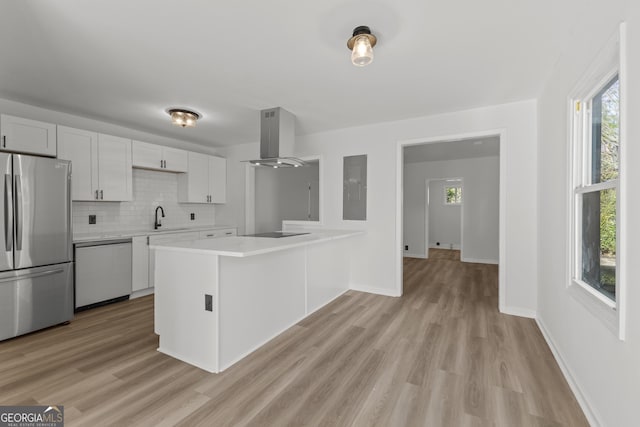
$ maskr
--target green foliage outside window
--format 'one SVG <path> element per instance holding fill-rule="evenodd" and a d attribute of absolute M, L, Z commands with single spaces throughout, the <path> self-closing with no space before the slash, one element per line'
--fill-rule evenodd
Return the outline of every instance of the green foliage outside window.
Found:
<path fill-rule="evenodd" d="M 619 141 L 619 82 L 616 81 L 602 96 L 602 129 L 601 162 L 601 181 L 603 182 L 618 178 L 618 167 L 619 163 L 618 159 Z M 616 252 L 616 191 L 601 192 L 601 215 L 600 219 L 601 241 L 601 249 L 603 254 L 615 256 Z"/>

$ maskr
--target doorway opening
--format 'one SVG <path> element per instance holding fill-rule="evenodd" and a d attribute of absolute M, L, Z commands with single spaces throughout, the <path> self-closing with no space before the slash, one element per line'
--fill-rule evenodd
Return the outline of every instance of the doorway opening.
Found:
<path fill-rule="evenodd" d="M 462 246 L 463 222 L 463 177 L 449 177 L 438 179 L 425 179 L 425 258 L 429 258 L 430 249 L 446 250 L 453 251 L 450 255 L 451 259 L 460 259 Z"/>
<path fill-rule="evenodd" d="M 498 284 L 499 306 L 504 306 L 504 231 L 505 163 L 506 135 L 504 131 L 498 130 L 427 139 L 398 142 L 397 240 L 398 244 L 397 272 L 398 294 L 403 295 L 403 260 L 407 258 L 430 258 L 434 253 L 449 258 L 459 252 L 459 260 L 465 263 L 498 264 Z"/>

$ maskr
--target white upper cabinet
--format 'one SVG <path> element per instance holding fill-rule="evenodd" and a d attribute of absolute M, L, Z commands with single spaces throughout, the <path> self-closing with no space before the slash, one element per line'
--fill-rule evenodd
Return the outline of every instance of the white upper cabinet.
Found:
<path fill-rule="evenodd" d="M 132 201 L 132 183 L 131 140 L 62 126 L 58 126 L 58 158 L 72 161 L 72 199 L 79 201 L 97 200 L 102 201 Z"/>
<path fill-rule="evenodd" d="M 0 119 L 1 145 L 0 149 L 7 151 L 38 154 L 47 156 L 56 157 L 57 152 L 56 141 L 56 125 L 48 123 L 1 114 Z"/>
<path fill-rule="evenodd" d="M 174 148 L 157 145 L 139 141 L 132 141 L 132 161 L 133 167 L 163 171 L 178 172 L 187 172 L 188 166 L 188 156 L 187 151 Z"/>
<path fill-rule="evenodd" d="M 164 170 L 176 172 L 187 172 L 188 168 L 188 152 L 184 150 L 168 147 L 162 147 L 163 158 L 164 162 Z"/>
<path fill-rule="evenodd" d="M 193 203 L 226 203 L 226 159 L 192 152 L 188 152 L 188 169 L 187 173 L 178 177 L 178 198 L 179 202 Z"/>
<path fill-rule="evenodd" d="M 71 128 L 63 126 L 58 126 L 58 158 L 72 161 L 72 200 L 95 200 L 98 186 L 97 179 L 97 162 L 98 134 L 94 132 Z"/>
<path fill-rule="evenodd" d="M 124 138 L 102 134 L 98 134 L 98 178 L 100 194 L 100 200 L 109 201 L 128 201 L 132 200 L 132 169 L 131 146 L 131 140 Z"/>

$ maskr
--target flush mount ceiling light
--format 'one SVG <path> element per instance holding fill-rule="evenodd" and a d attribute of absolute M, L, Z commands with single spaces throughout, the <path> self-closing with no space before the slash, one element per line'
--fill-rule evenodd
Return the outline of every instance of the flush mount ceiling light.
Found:
<path fill-rule="evenodd" d="M 372 62 L 374 56 L 372 47 L 376 45 L 377 39 L 371 32 L 368 26 L 358 26 L 353 30 L 353 34 L 347 43 L 347 47 L 352 51 L 351 60 L 354 65 L 359 66 L 365 66 Z"/>
<path fill-rule="evenodd" d="M 201 118 L 201 114 L 189 110 L 178 108 L 170 108 L 165 111 L 171 116 L 171 120 L 174 125 L 182 127 L 193 127 L 196 125 L 196 121 Z"/>

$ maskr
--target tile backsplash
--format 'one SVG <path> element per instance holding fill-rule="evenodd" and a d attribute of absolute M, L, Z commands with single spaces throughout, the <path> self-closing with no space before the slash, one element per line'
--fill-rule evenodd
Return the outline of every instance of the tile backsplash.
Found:
<path fill-rule="evenodd" d="M 153 229 L 155 208 L 159 205 L 164 209 L 165 216 L 162 220 L 163 228 L 171 228 L 185 226 L 213 225 L 215 221 L 215 206 L 211 204 L 177 203 L 178 181 L 177 174 L 173 173 L 145 170 L 135 168 L 133 172 L 133 202 L 73 202 L 73 221 L 74 233 L 97 233 L 118 231 L 147 230 Z M 89 224 L 89 215 L 97 215 L 97 224 Z M 190 220 L 190 213 L 195 213 L 195 220 Z"/>

